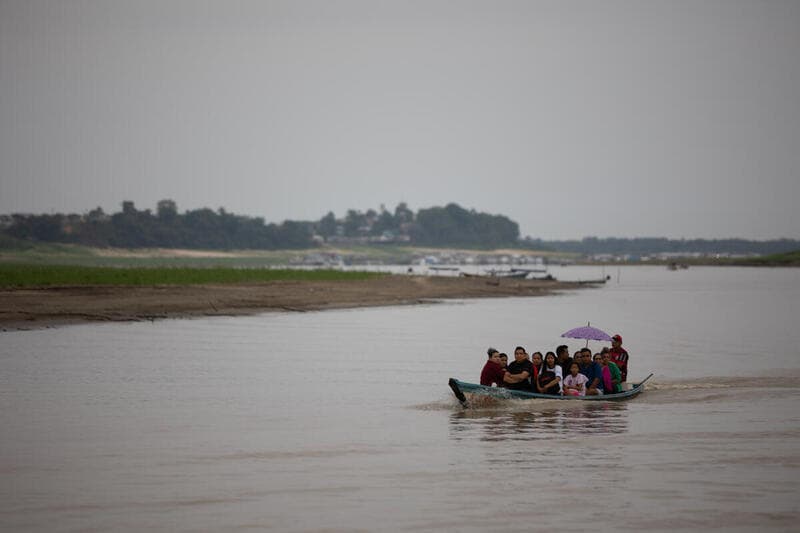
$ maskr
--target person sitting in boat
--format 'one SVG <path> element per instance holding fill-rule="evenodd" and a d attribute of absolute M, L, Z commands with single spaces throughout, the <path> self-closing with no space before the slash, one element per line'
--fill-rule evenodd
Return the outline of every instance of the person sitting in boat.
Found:
<path fill-rule="evenodd" d="M 495 385 L 500 387 L 504 386 L 504 376 L 506 373 L 502 365 L 499 351 L 490 347 L 487 351 L 488 359 L 481 372 L 480 381 L 480 385 L 490 386 Z"/>
<path fill-rule="evenodd" d="M 533 373 L 531 377 L 531 392 L 538 392 L 537 382 L 539 373 L 540 373 L 543 365 L 544 359 L 542 353 L 537 351 L 532 354 L 531 357 L 533 369 Z"/>
<path fill-rule="evenodd" d="M 621 383 L 627 382 L 629 354 L 622 346 L 622 336 L 616 333 L 612 338 L 612 346 L 609 352 L 610 354 L 610 361 L 614 363 L 618 366 L 621 373 Z"/>
<path fill-rule="evenodd" d="M 608 359 L 600 353 L 596 353 L 594 356 L 594 362 L 601 365 L 601 370 L 602 382 L 604 393 L 609 394 L 614 393 L 614 386 L 612 380 L 612 375 L 610 369 L 608 365 Z"/>
<path fill-rule="evenodd" d="M 528 355 L 523 347 L 517 346 L 514 352 L 515 360 L 509 364 L 506 375 L 504 379 L 507 388 L 517 390 L 522 390 L 531 391 L 531 386 L 530 378 L 534 372 L 532 362 L 528 359 Z"/>
<path fill-rule="evenodd" d="M 556 363 L 556 355 L 552 352 L 547 352 L 540 372 L 536 381 L 537 387 L 537 391 L 543 394 L 561 395 L 561 379 L 562 381 L 561 368 Z"/>
<path fill-rule="evenodd" d="M 577 396 L 585 396 L 586 392 L 585 387 L 587 380 L 586 376 L 579 372 L 579 364 L 577 361 L 573 361 L 571 365 L 569 374 L 564 378 L 563 385 L 564 395 Z"/>
<path fill-rule="evenodd" d="M 591 350 L 585 348 L 581 350 L 581 356 L 580 372 L 587 377 L 586 391 L 586 395 L 603 395 L 602 370 L 601 365 L 593 362 Z"/>
<path fill-rule="evenodd" d="M 507 370 L 508 364 L 508 358 L 507 354 L 503 353 L 500 353 L 500 357 L 502 366 L 504 370 Z"/>
<path fill-rule="evenodd" d="M 604 364 L 607 365 L 610 371 L 613 390 L 614 394 L 622 391 L 621 382 L 621 372 L 619 368 L 615 363 L 610 360 L 610 352 L 608 348 L 604 347 L 600 352 L 604 359 Z"/>
<path fill-rule="evenodd" d="M 571 365 L 573 361 L 573 358 L 569 356 L 568 345 L 561 345 L 556 348 L 556 352 L 557 364 L 561 367 L 562 371 L 562 376 L 565 376 L 569 374 Z"/>

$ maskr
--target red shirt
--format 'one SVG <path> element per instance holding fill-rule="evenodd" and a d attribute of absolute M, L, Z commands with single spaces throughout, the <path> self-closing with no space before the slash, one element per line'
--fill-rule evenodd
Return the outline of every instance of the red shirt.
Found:
<path fill-rule="evenodd" d="M 621 381 L 625 382 L 627 378 L 627 367 L 629 356 L 628 352 L 622 347 L 616 348 L 612 347 L 609 351 L 610 359 L 613 362 L 619 367 L 621 374 Z"/>
<path fill-rule="evenodd" d="M 503 379 L 505 371 L 501 365 L 491 360 L 487 360 L 487 361 L 481 372 L 480 383 L 482 385 L 490 386 L 495 382 L 499 387 L 504 385 Z"/>

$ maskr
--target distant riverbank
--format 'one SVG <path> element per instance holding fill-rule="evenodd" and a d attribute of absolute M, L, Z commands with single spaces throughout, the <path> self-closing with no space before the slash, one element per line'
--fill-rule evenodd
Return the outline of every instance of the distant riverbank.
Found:
<path fill-rule="evenodd" d="M 404 265 L 416 267 L 422 265 L 474 265 L 489 269 L 500 266 L 593 265 L 601 266 L 618 265 L 667 265 L 674 262 L 691 266 L 739 266 L 800 267 L 800 251 L 762 256 L 740 256 L 720 255 L 652 257 L 643 258 L 638 254 L 605 254 L 604 258 L 594 255 L 522 248 L 495 249 L 434 248 L 392 245 L 354 246 L 323 246 L 307 249 L 283 250 L 217 250 L 141 248 L 137 249 L 99 248 L 67 244 L 25 243 L 25 247 L 11 248 L 0 247 L 0 264 L 19 265 L 23 264 L 119 267 L 203 267 L 256 268 L 315 267 L 332 267 L 368 265 Z"/>
<path fill-rule="evenodd" d="M 7 330 L 32 329 L 90 322 L 134 321 L 201 316 L 228 315 L 244 315 L 270 311 L 311 311 L 328 309 L 427 303 L 442 299 L 538 296 L 588 286 L 582 283 L 539 280 L 391 275 L 382 275 L 351 279 L 327 280 L 282 280 L 259 282 L 215 283 L 183 285 L 63 285 L 0 289 L 0 328 Z"/>

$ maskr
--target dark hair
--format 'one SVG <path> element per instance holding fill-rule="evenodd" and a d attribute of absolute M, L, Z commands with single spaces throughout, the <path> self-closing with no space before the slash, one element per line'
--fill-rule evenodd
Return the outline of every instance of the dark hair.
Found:
<path fill-rule="evenodd" d="M 581 349 L 581 353 L 589 353 L 591 355 L 592 352 L 591 351 L 588 347 L 584 347 L 586 348 Z"/>
<path fill-rule="evenodd" d="M 502 358 L 504 358 L 508 359 L 508 358 L 507 354 L 503 353 L 501 353 L 498 355 Z"/>
<path fill-rule="evenodd" d="M 538 366 L 539 367 L 535 366 L 533 367 L 536 368 L 537 373 L 541 373 L 543 367 L 545 366 L 544 357 L 541 352 L 537 351 L 531 354 L 531 360 L 533 363 L 534 356 L 538 355 L 540 357 L 541 361 L 540 365 Z"/>
<path fill-rule="evenodd" d="M 570 365 L 569 368 L 570 372 L 572 367 L 572 366 L 576 366 L 580 371 L 580 366 L 578 362 L 573 360 Z"/>
<path fill-rule="evenodd" d="M 543 365 L 547 368 L 551 368 L 547 366 L 547 357 L 552 356 L 554 362 L 553 366 L 554 368 L 557 364 L 555 352 L 549 351 L 545 354 L 544 361 Z"/>
<path fill-rule="evenodd" d="M 522 350 L 524 353 L 525 351 L 524 347 L 520 346 L 517 346 L 514 351 L 515 353 L 520 350 Z"/>
<path fill-rule="evenodd" d="M 558 357 L 561 353 L 566 352 L 569 356 L 568 347 L 567 345 L 561 345 L 556 348 L 556 354 Z"/>
<path fill-rule="evenodd" d="M 496 348 L 489 347 L 487 351 L 487 355 L 490 359 L 494 353 L 498 353 L 498 350 L 494 349 Z"/>

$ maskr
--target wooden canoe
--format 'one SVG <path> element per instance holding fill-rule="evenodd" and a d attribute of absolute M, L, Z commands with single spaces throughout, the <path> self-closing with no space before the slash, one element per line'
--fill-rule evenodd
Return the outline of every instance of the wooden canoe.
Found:
<path fill-rule="evenodd" d="M 636 396 L 643 391 L 645 382 L 653 376 L 652 373 L 638 383 L 633 383 L 631 389 L 617 393 L 594 396 L 570 396 L 552 395 L 482 385 L 460 381 L 454 378 L 449 378 L 449 385 L 455 395 L 462 405 L 468 407 L 468 402 L 464 393 L 468 393 L 504 399 L 538 399 L 561 400 L 592 401 L 611 401 L 628 399 Z"/>

